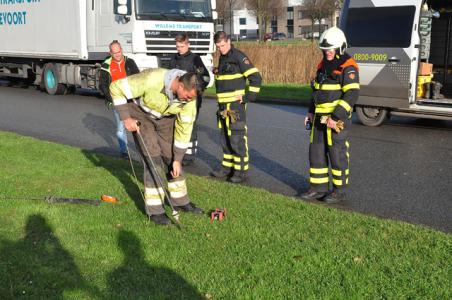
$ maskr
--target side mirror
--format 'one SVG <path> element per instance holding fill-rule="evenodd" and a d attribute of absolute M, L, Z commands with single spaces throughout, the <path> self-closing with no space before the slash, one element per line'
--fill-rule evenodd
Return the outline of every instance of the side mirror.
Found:
<path fill-rule="evenodd" d="M 113 0 L 114 2 L 114 14 L 119 15 L 126 16 L 130 16 L 132 12 L 131 11 L 131 1 L 129 0 Z"/>

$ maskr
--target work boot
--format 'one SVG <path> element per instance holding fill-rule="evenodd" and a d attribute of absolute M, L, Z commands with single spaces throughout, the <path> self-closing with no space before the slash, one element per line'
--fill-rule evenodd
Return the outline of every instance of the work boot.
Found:
<path fill-rule="evenodd" d="M 345 196 L 346 196 L 344 192 L 333 191 L 333 192 L 326 196 L 323 200 L 325 203 L 329 204 L 333 204 L 338 203 L 345 200 Z"/>
<path fill-rule="evenodd" d="M 125 160 L 129 160 L 129 156 L 127 152 L 124 152 L 120 154 L 120 158 Z"/>
<path fill-rule="evenodd" d="M 170 225 L 171 223 L 171 221 L 165 213 L 161 213 L 163 214 L 157 214 L 148 216 L 150 217 L 150 218 L 155 224 L 160 225 Z"/>
<path fill-rule="evenodd" d="M 309 189 L 309 190 L 302 194 L 301 195 L 300 197 L 305 200 L 310 200 L 308 201 L 315 200 L 319 200 L 325 197 L 326 193 L 324 192 L 318 192 L 312 189 Z"/>
<path fill-rule="evenodd" d="M 233 173 L 235 174 L 230 178 L 229 179 L 230 182 L 235 183 L 241 183 L 245 181 L 246 181 L 247 177 L 246 178 L 246 173 L 242 171 L 238 171 Z"/>
<path fill-rule="evenodd" d="M 174 208 L 176 211 L 180 211 L 189 212 L 196 214 L 202 214 L 203 212 L 204 211 L 200 208 L 196 206 L 193 203 L 189 202 L 188 204 L 180 206 L 174 206 Z"/>
<path fill-rule="evenodd" d="M 231 174 L 232 170 L 230 168 L 226 168 L 222 166 L 220 169 L 213 171 L 209 174 L 213 177 L 214 177 L 221 179 L 226 179 Z"/>

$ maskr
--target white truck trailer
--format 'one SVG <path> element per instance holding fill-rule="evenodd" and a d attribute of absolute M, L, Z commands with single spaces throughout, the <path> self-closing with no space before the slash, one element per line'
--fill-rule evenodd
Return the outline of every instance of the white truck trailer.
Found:
<path fill-rule="evenodd" d="M 212 54 L 214 50 L 213 42 L 215 11 L 215 0 L 69 0 L 0 0 L 0 77 L 19 80 L 39 86 L 50 94 L 62 94 L 76 87 L 98 90 L 100 65 L 108 55 L 108 45 L 113 40 L 118 40 L 122 45 L 125 54 L 134 59 L 140 69 L 161 67 L 165 67 L 171 53 L 176 53 L 174 37 L 179 33 L 187 33 L 190 39 L 192 51 L 199 54 L 208 69 L 213 65 Z"/>
<path fill-rule="evenodd" d="M 360 96 L 356 106 L 357 115 L 362 123 L 369 126 L 378 126 L 388 119 L 390 115 L 449 120 L 452 118 L 452 0 L 344 0 L 341 18 L 341 27 L 345 32 L 349 46 L 348 52 L 358 63 L 360 70 L 360 81 L 361 85 Z"/>

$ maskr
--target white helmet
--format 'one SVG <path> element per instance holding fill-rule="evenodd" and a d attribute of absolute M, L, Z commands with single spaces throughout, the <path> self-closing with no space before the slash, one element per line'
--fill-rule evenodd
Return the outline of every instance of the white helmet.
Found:
<path fill-rule="evenodd" d="M 319 41 L 319 48 L 323 50 L 338 49 L 340 54 L 344 54 L 347 47 L 347 43 L 345 35 L 342 30 L 336 27 L 331 27 L 322 33 L 322 34 Z"/>

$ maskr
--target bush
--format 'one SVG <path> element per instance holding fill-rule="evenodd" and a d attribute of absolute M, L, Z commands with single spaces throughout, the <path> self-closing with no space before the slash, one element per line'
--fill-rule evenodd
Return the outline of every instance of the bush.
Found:
<path fill-rule="evenodd" d="M 317 65 L 321 58 L 321 53 L 315 44 L 302 44 L 274 45 L 271 43 L 249 43 L 237 43 L 236 47 L 247 54 L 252 62 L 259 70 L 265 83 L 287 83 L 304 84 L 309 83 L 315 74 Z M 219 52 L 216 52 L 214 58 L 214 65 L 218 65 Z"/>

